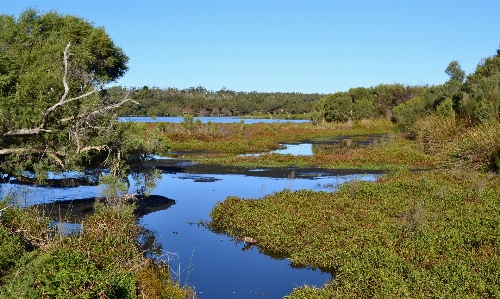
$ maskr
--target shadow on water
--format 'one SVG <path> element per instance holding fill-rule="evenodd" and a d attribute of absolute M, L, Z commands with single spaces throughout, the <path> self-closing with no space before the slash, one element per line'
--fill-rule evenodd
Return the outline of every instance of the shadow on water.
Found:
<path fill-rule="evenodd" d="M 188 284 L 194 287 L 201 299 L 220 298 L 254 298 L 259 295 L 268 298 L 281 298 L 291 292 L 293 288 L 306 284 L 320 287 L 331 279 L 331 274 L 312 269 L 296 269 L 285 257 L 263 254 L 257 246 L 207 230 L 200 220 L 207 221 L 214 205 L 230 196 L 238 196 L 242 198 L 261 198 L 269 194 L 287 189 L 293 190 L 308 189 L 319 191 L 333 191 L 335 187 L 352 180 L 361 180 L 374 181 L 381 172 L 371 172 L 356 170 L 338 170 L 311 168 L 246 168 L 198 165 L 184 161 L 167 159 L 157 161 L 157 166 L 162 172 L 162 179 L 153 193 L 157 196 L 137 202 L 139 223 L 150 231 L 149 240 L 157 245 L 159 258 L 170 263 L 173 277 L 182 284 Z M 97 187 L 93 186 L 71 188 L 33 188 L 31 193 L 39 203 L 52 204 L 46 206 L 57 220 L 61 214 L 81 214 L 80 217 L 92 212 L 93 198 L 97 197 Z"/>

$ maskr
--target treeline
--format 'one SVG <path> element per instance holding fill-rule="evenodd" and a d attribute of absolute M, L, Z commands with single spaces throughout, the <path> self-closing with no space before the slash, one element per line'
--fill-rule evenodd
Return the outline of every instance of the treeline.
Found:
<path fill-rule="evenodd" d="M 389 117 L 403 129 L 407 130 L 417 121 L 427 116 L 438 115 L 445 117 L 452 117 L 467 123 L 468 127 L 494 120 L 499 121 L 500 103 L 500 48 L 495 55 L 481 60 L 475 71 L 467 76 L 457 61 L 452 61 L 445 70 L 450 79 L 443 84 L 432 86 L 405 86 L 400 84 L 384 85 L 384 84 L 368 88 L 361 87 L 351 89 L 346 92 L 339 92 L 322 97 L 314 106 L 316 120 L 335 121 L 345 121 L 376 117 Z"/>
<path fill-rule="evenodd" d="M 352 88 L 345 92 L 339 92 L 328 95 L 317 93 L 310 94 L 286 92 L 239 92 L 223 88 L 218 91 L 212 91 L 200 86 L 185 89 L 169 88 L 164 89 L 156 87 L 126 88 L 119 86 L 111 87 L 104 92 L 104 96 L 113 102 L 119 102 L 128 92 L 139 104 L 128 104 L 117 110 L 118 114 L 124 116 L 174 116 L 188 114 L 199 116 L 249 116 L 293 118 L 294 117 L 322 119 L 329 121 L 344 121 L 350 118 L 355 119 L 390 116 L 392 108 L 417 96 L 426 94 L 438 96 L 442 94 L 442 86 L 408 86 L 400 84 L 383 84 L 368 88 L 362 87 Z"/>
<path fill-rule="evenodd" d="M 104 91 L 104 95 L 110 102 L 119 102 L 128 92 L 138 104 L 130 103 L 119 108 L 116 113 L 125 116 L 173 116 L 187 114 L 199 116 L 244 116 L 291 118 L 309 118 L 316 121 L 343 121 L 382 117 L 391 119 L 405 129 L 412 125 L 418 118 L 435 113 L 447 116 L 456 116 L 473 124 L 484 122 L 490 119 L 498 119 L 500 103 L 500 48 L 495 55 L 481 60 L 475 71 L 467 76 L 457 61 L 452 61 L 445 70 L 450 79 L 441 85 L 425 85 L 381 84 L 374 87 L 359 87 L 326 95 L 318 93 L 309 94 L 280 92 L 237 92 L 223 88 L 218 91 L 211 91 L 199 86 L 185 89 L 148 87 L 136 88 L 112 87 Z"/>
<path fill-rule="evenodd" d="M 313 94 L 275 92 L 271 93 L 257 92 L 238 92 L 230 90 L 224 88 L 218 91 L 211 91 L 199 86 L 185 89 L 169 88 L 164 89 L 155 87 L 127 88 L 116 86 L 106 90 L 104 95 L 112 102 L 118 102 L 130 91 L 131 97 L 140 104 L 127 104 L 116 111 L 119 115 L 128 116 L 174 116 L 188 114 L 199 116 L 233 116 L 244 115 L 288 117 L 307 114 L 312 112 L 315 103 L 325 95 L 317 93 Z"/>
<path fill-rule="evenodd" d="M 285 92 L 238 92 L 224 88 L 218 91 L 212 91 L 200 86 L 185 89 L 149 87 L 145 86 L 141 88 L 126 88 L 119 86 L 111 87 L 102 93 L 110 102 L 120 102 L 127 93 L 139 104 L 130 103 L 117 109 L 118 114 L 124 116 L 175 116 L 187 114 L 199 116 L 244 116 L 291 118 L 310 118 L 315 120 L 336 121 L 358 120 L 365 118 L 391 117 L 393 108 L 416 97 L 421 97 L 433 101 L 449 96 L 449 91 L 444 85 L 432 86 L 411 86 L 399 84 L 381 84 L 374 87 L 362 87 L 352 88 L 345 92 L 338 92 L 328 95 L 317 93 L 310 94 Z"/>

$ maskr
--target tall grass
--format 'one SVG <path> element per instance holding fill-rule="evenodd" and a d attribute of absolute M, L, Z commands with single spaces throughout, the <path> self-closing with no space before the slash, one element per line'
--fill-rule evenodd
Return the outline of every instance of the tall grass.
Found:
<path fill-rule="evenodd" d="M 459 135 L 450 142 L 446 144 L 441 154 L 440 165 L 447 168 L 460 168 L 468 170 L 483 171 L 487 171 L 498 170 L 500 166 L 500 124 L 495 121 L 491 121 L 471 128 Z"/>
<path fill-rule="evenodd" d="M 432 155 L 441 152 L 446 145 L 466 130 L 466 126 L 462 121 L 458 120 L 453 116 L 445 116 L 434 114 L 429 116 L 418 118 L 410 128 L 409 128 L 407 133 L 410 138 L 416 141 L 419 146 L 427 153 Z"/>

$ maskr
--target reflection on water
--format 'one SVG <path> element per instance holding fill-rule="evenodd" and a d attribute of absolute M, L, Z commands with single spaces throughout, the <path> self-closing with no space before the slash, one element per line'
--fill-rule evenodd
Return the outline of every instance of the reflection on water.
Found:
<path fill-rule="evenodd" d="M 257 245 L 243 250 L 245 243 L 235 241 L 224 235 L 218 235 L 198 224 L 199 220 L 209 220 L 209 213 L 215 204 L 229 196 L 238 196 L 244 198 L 258 198 L 288 188 L 292 190 L 306 189 L 331 191 L 333 187 L 351 180 L 375 180 L 377 175 L 347 174 L 335 176 L 327 176 L 322 173 L 311 173 L 308 177 L 282 178 L 274 178 L 259 176 L 267 170 L 258 168 L 249 176 L 234 174 L 201 174 L 166 172 L 162 176 L 162 181 L 152 193 L 174 199 L 176 203 L 165 210 L 157 211 L 144 216 L 138 221 L 154 233 L 157 241 L 163 250 L 161 258 L 171 263 L 174 277 L 182 284 L 194 286 L 201 299 L 220 298 L 253 298 L 264 295 L 268 298 L 281 298 L 291 292 L 293 288 L 306 284 L 310 285 L 321 286 L 331 278 L 330 274 L 308 269 L 293 269 L 287 259 L 277 260 L 260 253 Z M 59 188 L 55 189 L 45 188 L 34 189 L 29 187 L 21 186 L 22 190 L 32 192 L 25 197 L 35 199 L 39 202 L 51 202 L 55 200 L 85 198 L 96 196 L 98 192 L 96 187 Z M 14 186 L 4 186 L 8 189 Z"/>
<path fill-rule="evenodd" d="M 280 179 L 264 177 L 227 174 L 204 174 L 194 176 L 190 174 L 164 174 L 162 184 L 153 192 L 176 200 L 176 205 L 167 210 L 153 213 L 142 218 L 141 222 L 161 236 L 157 239 L 165 249 L 176 254 L 170 261 L 174 269 L 181 269 L 180 281 L 194 286 L 199 294 L 200 298 L 253 298 L 266 294 L 267 298 L 281 298 L 294 288 L 305 284 L 321 286 L 331 278 L 329 274 L 307 269 L 293 269 L 287 259 L 275 260 L 259 252 L 258 247 L 254 246 L 243 250 L 246 244 L 242 242 L 237 242 L 224 235 L 218 235 L 196 224 L 201 219 L 208 220 L 210 211 L 218 201 L 222 201 L 228 196 L 238 196 L 244 198 L 258 198 L 288 188 L 293 189 L 330 190 L 331 186 L 335 186 L 354 179 L 365 180 L 375 180 L 376 175 L 315 176 L 312 173 L 310 178 Z M 264 172 L 266 169 L 257 169 L 256 173 Z"/>
<path fill-rule="evenodd" d="M 330 153 L 338 151 L 345 151 L 358 148 L 372 146 L 377 146 L 383 144 L 387 142 L 391 139 L 391 135 L 358 135 L 354 136 L 336 137 L 326 139 L 312 141 L 312 150 L 313 154 L 326 153 Z"/>

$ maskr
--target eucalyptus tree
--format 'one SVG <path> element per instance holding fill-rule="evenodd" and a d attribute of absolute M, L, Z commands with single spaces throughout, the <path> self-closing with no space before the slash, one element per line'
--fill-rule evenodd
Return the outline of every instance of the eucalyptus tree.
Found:
<path fill-rule="evenodd" d="M 55 12 L 40 13 L 34 9 L 27 9 L 17 17 L 0 14 L 0 177 L 12 176 L 21 178 L 34 173 L 39 180 L 45 179 L 48 172 L 78 171 L 85 173 L 104 168 L 110 169 L 111 173 L 126 181 L 128 174 L 142 172 L 144 163 L 154 153 L 169 145 L 159 135 L 138 124 L 119 124 L 113 114 L 113 110 L 129 102 L 135 102 L 127 92 L 120 101 L 112 102 L 103 95 L 103 86 L 123 76 L 127 70 L 128 57 L 120 47 L 116 46 L 102 27 L 97 27 L 88 21 L 76 16 L 59 14 Z"/>

